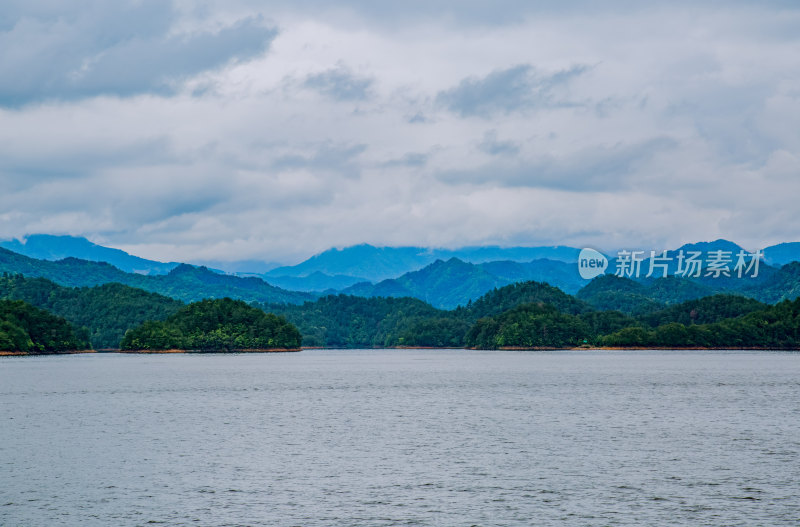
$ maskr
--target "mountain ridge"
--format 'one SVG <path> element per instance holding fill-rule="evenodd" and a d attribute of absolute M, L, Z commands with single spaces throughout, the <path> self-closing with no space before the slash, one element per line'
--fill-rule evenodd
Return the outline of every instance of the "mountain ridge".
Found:
<path fill-rule="evenodd" d="M 0 247 L 0 272 L 48 279 L 60 285 L 75 287 L 88 287 L 111 283 L 118 283 L 160 294 L 186 302 L 192 302 L 208 298 L 230 297 L 247 301 L 297 303 L 316 298 L 312 294 L 284 290 L 273 286 L 258 278 L 252 277 L 246 278 L 216 273 L 204 267 L 195 267 L 188 264 L 179 264 L 166 275 L 144 275 L 125 272 L 105 262 L 93 262 L 70 257 L 59 261 L 37 260 Z"/>
<path fill-rule="evenodd" d="M 41 260 L 56 261 L 71 257 L 88 261 L 108 263 L 119 269 L 129 273 L 146 274 L 165 274 L 177 266 L 178 262 L 171 262 L 167 263 L 145 259 L 128 253 L 119 249 L 111 248 L 96 244 L 83 237 L 60 235 L 34 234 L 18 239 L 0 241 L 1 247 L 22 255 Z"/>

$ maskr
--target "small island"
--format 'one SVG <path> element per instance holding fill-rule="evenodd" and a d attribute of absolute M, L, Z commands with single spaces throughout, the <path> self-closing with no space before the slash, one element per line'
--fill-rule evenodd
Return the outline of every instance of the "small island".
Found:
<path fill-rule="evenodd" d="M 226 298 L 199 301 L 185 306 L 163 321 L 149 321 L 126 332 L 119 349 L 124 352 L 243 352 L 300 351 L 302 337 L 297 328 L 282 317 L 252 307 L 242 301 Z"/>

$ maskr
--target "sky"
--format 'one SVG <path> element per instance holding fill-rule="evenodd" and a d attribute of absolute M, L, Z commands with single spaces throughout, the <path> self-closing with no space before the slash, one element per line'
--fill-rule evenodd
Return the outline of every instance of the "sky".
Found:
<path fill-rule="evenodd" d="M 35 233 L 71 234 L 159 261 L 228 261 L 248 259 L 292 263 L 329 248 L 360 244 L 437 247 L 570 245 L 580 247 L 670 249 L 687 242 L 728 238 L 753 250 L 784 241 L 798 241 L 800 178 L 800 6 L 796 1 L 545 2 L 528 0 L 461 0 L 385 2 L 370 0 L 203 1 L 5 0 L 0 4 L 0 239 Z"/>

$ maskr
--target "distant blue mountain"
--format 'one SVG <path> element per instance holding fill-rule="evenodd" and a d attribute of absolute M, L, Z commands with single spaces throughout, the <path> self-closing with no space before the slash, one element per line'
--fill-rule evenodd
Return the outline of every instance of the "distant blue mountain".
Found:
<path fill-rule="evenodd" d="M 219 272 L 229 274 L 235 274 L 241 276 L 258 276 L 284 264 L 254 259 L 228 261 L 200 259 L 192 259 L 189 263 L 193 265 L 206 267 Z"/>
<path fill-rule="evenodd" d="M 126 272 L 139 274 L 154 275 L 166 274 L 179 265 L 178 263 L 164 263 L 145 259 L 131 255 L 121 250 L 97 245 L 82 237 L 48 235 L 44 234 L 27 235 L 22 241 L 16 239 L 0 242 L 1 247 L 22 255 L 37 259 L 55 261 L 71 257 L 94 262 L 106 262 Z"/>
<path fill-rule="evenodd" d="M 783 243 L 765 248 L 764 253 L 766 263 L 777 266 L 781 266 L 793 262 L 800 262 L 800 242 L 791 242 L 787 243 Z"/>
<path fill-rule="evenodd" d="M 412 247 L 390 248 L 380 248 L 364 244 L 341 249 L 331 249 L 310 258 L 296 265 L 280 267 L 271 270 L 263 275 L 268 280 L 272 277 L 302 277 L 318 272 L 331 276 L 340 275 L 357 277 L 367 281 L 375 281 L 398 276 L 411 270 L 423 267 L 436 259 L 425 249 Z"/>
<path fill-rule="evenodd" d="M 728 240 L 722 239 L 718 239 L 710 242 L 701 242 L 686 244 L 678 248 L 675 252 L 682 250 L 685 252 L 692 251 L 699 251 L 703 253 L 707 253 L 720 250 L 731 252 L 734 256 L 743 248 L 737 244 Z"/>
<path fill-rule="evenodd" d="M 244 276 L 258 276 L 280 287 L 301 291 L 315 291 L 340 290 L 360 282 L 374 282 L 397 277 L 409 272 L 421 269 L 437 260 L 456 258 L 469 263 L 482 263 L 494 261 L 526 262 L 545 258 L 556 261 L 573 262 L 577 260 L 578 249 L 563 246 L 547 247 L 469 247 L 458 249 L 430 249 L 418 247 L 379 247 L 363 244 L 341 249 L 330 249 L 296 265 L 279 267 L 275 264 L 255 260 L 199 262 L 214 270 Z M 166 274 L 179 265 L 175 262 L 167 263 L 149 260 L 131 255 L 121 250 L 100 246 L 82 237 L 34 234 L 19 240 L 1 241 L 0 247 L 33 258 L 54 261 L 70 257 L 91 261 L 108 263 L 126 272 L 154 275 Z"/>
<path fill-rule="evenodd" d="M 283 276 L 266 278 L 270 284 L 287 290 L 307 292 L 315 292 L 338 291 L 364 281 L 362 278 L 343 275 L 339 275 L 331 276 L 317 271 L 307 276 L 301 277 Z M 240 276 L 244 276 L 242 273 L 236 273 Z"/>
<path fill-rule="evenodd" d="M 545 282 L 569 294 L 574 294 L 589 282 L 581 278 L 578 272 L 577 263 L 570 263 L 548 259 L 537 259 L 529 262 L 495 261 L 478 264 L 480 268 L 502 280 L 507 284 L 517 282 L 530 281 Z"/>
<path fill-rule="evenodd" d="M 572 295 L 588 282 L 579 277 L 576 264 L 578 249 L 564 246 L 544 247 L 470 247 L 458 249 L 429 249 L 418 247 L 379 247 L 364 244 L 341 249 L 330 249 L 296 265 L 270 269 L 274 264 L 256 261 L 220 262 L 224 271 L 241 276 L 256 276 L 281 289 L 309 293 L 327 293 L 338 291 L 365 296 L 410 296 L 428 301 L 439 307 L 452 307 L 473 300 L 490 289 L 512 283 L 533 280 L 548 283 Z M 180 264 L 158 262 L 134 256 L 120 250 L 99 246 L 81 237 L 41 235 L 29 235 L 26 239 L 0 242 L 1 247 L 29 257 L 51 261 L 72 258 L 107 263 L 126 272 L 150 275 L 165 275 Z M 778 244 L 764 249 L 765 257 L 757 279 L 729 277 L 716 278 L 703 276 L 693 280 L 717 291 L 733 292 L 761 287 L 768 282 L 781 265 L 800 260 L 800 242 Z M 684 245 L 669 252 L 673 260 L 668 267 L 670 276 L 676 273 L 678 251 L 700 251 L 705 256 L 716 250 L 729 251 L 734 259 L 741 246 L 723 239 Z M 661 275 L 657 272 L 650 278 L 645 277 L 649 268 L 649 250 L 641 264 L 640 282 L 648 284 Z M 616 269 L 615 253 L 610 253 L 607 273 L 613 274 Z M 775 296 L 786 289 L 782 283 L 773 287 Z M 795 279 L 789 275 L 784 281 L 791 281 Z"/>
<path fill-rule="evenodd" d="M 469 300 L 476 299 L 494 288 L 506 285 L 505 281 L 493 275 L 476 265 L 455 258 L 446 261 L 438 260 L 420 270 L 407 273 L 395 279 L 387 279 L 374 285 L 367 283 L 358 284 L 344 290 L 343 293 L 358 296 L 373 297 L 377 296 L 388 297 L 413 297 L 425 301 L 438 308 L 451 309 L 459 305 L 466 305 Z"/>
<path fill-rule="evenodd" d="M 527 262 L 545 259 L 556 261 L 571 263 L 577 262 L 580 249 L 566 246 L 513 247 L 484 246 L 486 247 L 468 247 L 452 250 L 436 250 L 437 258 L 444 259 L 457 258 L 470 263 L 478 264 L 487 262 L 500 261 Z"/>
<path fill-rule="evenodd" d="M 547 283 L 573 294 L 589 282 L 580 278 L 576 264 L 544 259 L 527 262 L 498 261 L 475 264 L 463 261 L 457 258 L 451 258 L 446 261 L 438 260 L 422 269 L 404 274 L 396 278 L 384 280 L 374 284 L 367 282 L 360 283 L 343 290 L 345 294 L 368 297 L 411 297 L 423 300 L 438 308 L 451 309 L 477 299 L 492 289 L 518 282 L 534 280 Z"/>
<path fill-rule="evenodd" d="M 217 273 L 203 267 L 196 267 L 181 263 L 167 274 L 157 275 L 145 275 L 138 273 L 127 273 L 107 263 L 83 260 L 71 257 L 55 261 L 51 261 L 31 258 L 0 247 L 0 273 L 19 274 L 29 277 L 40 277 L 68 287 L 88 287 L 110 283 L 117 283 L 174 298 L 186 302 L 193 302 L 208 298 L 221 298 L 228 297 L 249 302 L 280 303 L 300 303 L 315 299 L 316 295 L 277 288 L 256 277 L 245 278 Z"/>
<path fill-rule="evenodd" d="M 379 247 L 363 244 L 342 249 L 330 249 L 294 266 L 286 266 L 273 269 L 261 276 L 268 280 L 274 277 L 304 277 L 318 272 L 329 276 L 342 275 L 373 282 L 398 277 L 403 274 L 421 269 L 439 260 L 445 261 L 454 258 L 469 263 L 481 263 L 498 260 L 520 262 L 527 262 L 538 259 L 547 259 L 565 262 L 576 262 L 579 249 L 561 246 L 547 247 L 470 247 L 452 250 L 415 247 Z"/>

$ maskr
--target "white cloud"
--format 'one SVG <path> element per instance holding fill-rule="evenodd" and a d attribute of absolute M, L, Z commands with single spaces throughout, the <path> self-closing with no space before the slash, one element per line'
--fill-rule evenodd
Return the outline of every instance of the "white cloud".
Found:
<path fill-rule="evenodd" d="M 752 247 L 793 238 L 800 152 L 800 39 L 788 21 L 800 22 L 800 10 L 784 4 L 731 4 L 722 15 L 712 4 L 681 3 L 646 8 L 625 3 L 588 4 L 580 11 L 507 0 L 488 18 L 484 3 L 330 3 L 320 1 L 276 2 L 267 13 L 260 2 L 192 3 L 156 3 L 8 4 L 1 16 L 0 98 L 9 103 L 0 112 L 0 237 L 40 232 L 80 234 L 148 257 L 166 260 L 258 258 L 291 261 L 328 248 L 364 242 L 389 245 L 556 244 L 671 247 L 687 241 L 725 237 Z"/>

